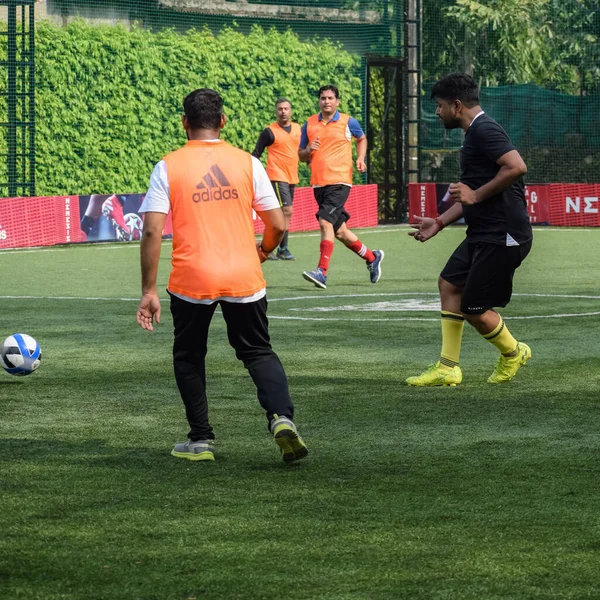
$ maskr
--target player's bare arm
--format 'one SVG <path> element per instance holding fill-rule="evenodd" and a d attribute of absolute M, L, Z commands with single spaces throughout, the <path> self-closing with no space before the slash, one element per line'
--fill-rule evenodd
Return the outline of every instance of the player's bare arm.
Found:
<path fill-rule="evenodd" d="M 166 213 L 148 212 L 145 216 L 140 252 L 142 279 L 142 295 L 136 316 L 138 324 L 144 329 L 153 332 L 153 321 L 160 323 L 161 308 L 156 286 L 158 267 L 161 250 L 162 234 L 166 220 Z"/>
<path fill-rule="evenodd" d="M 320 142 L 319 138 L 317 138 L 311 142 L 304 148 L 299 148 L 299 157 L 300 161 L 305 162 L 310 162 L 311 158 L 312 152 L 316 151 L 320 146 Z"/>
<path fill-rule="evenodd" d="M 357 169 L 360 173 L 364 173 L 366 170 L 366 165 L 365 160 L 367 149 L 367 139 L 365 135 L 364 135 L 356 140 L 358 156 L 356 161 L 356 165 Z"/>
<path fill-rule="evenodd" d="M 441 215 L 435 218 L 423 217 L 414 215 L 414 219 L 418 222 L 410 225 L 415 230 L 407 233 L 417 241 L 424 242 L 430 239 L 439 233 L 445 226 L 455 222 L 463 216 L 462 204 L 456 203 Z"/>
<path fill-rule="evenodd" d="M 264 211 L 257 211 L 257 214 L 263 222 L 265 226 L 265 230 L 261 241 L 257 243 L 257 251 L 261 262 L 265 261 L 270 253 L 277 248 L 285 231 L 285 221 L 284 214 L 281 208 Z"/>
<path fill-rule="evenodd" d="M 469 187 L 462 183 L 451 184 L 449 190 L 456 202 L 469 205 L 475 204 L 480 202 L 503 191 L 527 173 L 527 168 L 525 163 L 517 150 L 511 150 L 499 158 L 496 162 L 501 167 L 496 176 L 490 181 L 476 190 L 471 190 Z"/>

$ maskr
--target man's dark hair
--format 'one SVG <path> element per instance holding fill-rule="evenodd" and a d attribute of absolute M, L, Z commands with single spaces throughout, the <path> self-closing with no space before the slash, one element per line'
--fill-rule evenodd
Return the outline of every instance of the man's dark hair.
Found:
<path fill-rule="evenodd" d="M 432 99 L 438 98 L 449 102 L 453 102 L 458 99 L 465 107 L 470 108 L 479 104 L 479 91 L 475 82 L 471 76 L 461 73 L 452 73 L 439 80 L 433 87 L 431 94 Z"/>
<path fill-rule="evenodd" d="M 280 97 L 276 100 L 275 104 L 276 108 L 279 104 L 286 102 L 290 104 L 290 108 L 292 105 L 289 99 L 285 97 Z"/>
<path fill-rule="evenodd" d="M 212 130 L 219 129 L 223 112 L 223 99 L 218 93 L 211 89 L 202 88 L 195 90 L 186 96 L 183 103 L 184 112 L 189 124 L 192 129 L 208 129 Z"/>
<path fill-rule="evenodd" d="M 337 99 L 339 99 L 339 91 L 336 85 L 324 85 L 319 89 L 318 96 L 320 99 L 321 94 L 326 91 L 332 91 Z"/>

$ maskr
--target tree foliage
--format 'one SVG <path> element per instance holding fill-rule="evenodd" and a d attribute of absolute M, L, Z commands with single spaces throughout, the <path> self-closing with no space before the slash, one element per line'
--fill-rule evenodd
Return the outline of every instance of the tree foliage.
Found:
<path fill-rule="evenodd" d="M 600 84 L 600 6 L 597 0 L 424 0 L 424 68 L 426 77 L 434 78 L 453 70 L 472 72 L 481 85 L 499 85 L 533 83 L 547 88 L 574 94 L 596 92 Z"/>
<path fill-rule="evenodd" d="M 317 110 L 317 90 L 324 83 L 336 83 L 340 89 L 343 110 L 359 117 L 362 113 L 361 59 L 326 40 L 301 41 L 293 32 L 280 32 L 254 27 L 248 36 L 228 27 L 215 36 L 207 29 L 189 31 L 183 35 L 170 30 L 154 33 L 140 29 L 128 30 L 120 26 L 92 26 L 80 20 L 62 28 L 47 22 L 38 24 L 36 45 L 37 61 L 37 193 L 42 195 L 124 192 L 138 192 L 146 189 L 153 165 L 167 153 L 186 142 L 180 119 L 183 97 L 193 89 L 209 86 L 223 94 L 228 122 L 222 136 L 229 142 L 250 151 L 263 128 L 274 119 L 274 100 L 280 96 L 290 97 L 294 106 L 295 118 L 300 122 Z"/>

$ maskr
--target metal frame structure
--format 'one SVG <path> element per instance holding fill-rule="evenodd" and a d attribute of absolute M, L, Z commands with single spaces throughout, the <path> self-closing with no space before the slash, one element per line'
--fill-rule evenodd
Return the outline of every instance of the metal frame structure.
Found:
<path fill-rule="evenodd" d="M 405 151 L 404 146 L 404 97 L 405 61 L 401 58 L 391 57 L 367 56 L 366 102 L 368 147 L 367 152 L 368 182 L 378 184 L 380 219 L 386 221 L 402 221 L 406 211 L 404 160 Z M 371 119 L 375 101 L 372 95 L 372 76 L 377 71 L 381 71 L 383 97 L 378 99 L 380 103 L 379 108 L 382 113 L 381 122 L 373 123 Z M 374 151 L 377 147 L 378 155 L 374 157 Z"/>
<path fill-rule="evenodd" d="M 0 92 L 0 96 L 5 96 L 7 109 L 6 120 L 0 121 L 0 126 L 6 130 L 6 163 L 7 181 L 0 181 L 0 194 L 10 197 L 35 195 L 35 0 L 0 0 L 0 6 L 7 6 L 7 30 L 0 33 L 7 36 L 7 61 L 0 61 L 0 67 L 6 71 L 6 91 Z"/>
<path fill-rule="evenodd" d="M 409 182 L 418 182 L 420 178 L 420 171 L 419 134 L 421 115 L 422 67 L 422 0 L 404 0 L 404 42 L 403 47 L 406 64 L 405 92 L 404 96 L 406 121 L 405 126 L 405 158 L 406 190 Z"/>
<path fill-rule="evenodd" d="M 420 148 L 421 97 L 422 89 L 422 0 L 390 0 L 384 6 L 384 22 L 389 23 L 389 12 L 402 11 L 402 24 L 390 29 L 390 48 L 396 47 L 396 56 L 366 56 L 366 92 L 365 96 L 368 145 L 368 183 L 377 183 L 379 190 L 379 205 L 380 219 L 386 221 L 405 221 L 408 215 L 408 183 L 421 181 Z M 373 77 L 380 77 L 383 88 L 383 98 L 372 98 Z M 376 111 L 383 115 L 376 123 L 372 120 Z M 383 106 L 374 107 L 376 102 L 383 102 Z M 374 70 L 381 70 L 381 74 L 374 76 Z"/>

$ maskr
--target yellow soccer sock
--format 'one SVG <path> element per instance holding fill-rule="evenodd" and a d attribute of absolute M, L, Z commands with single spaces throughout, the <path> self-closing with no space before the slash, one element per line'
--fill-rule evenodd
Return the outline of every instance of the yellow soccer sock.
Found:
<path fill-rule="evenodd" d="M 450 368 L 457 366 L 459 363 L 462 337 L 464 326 L 464 317 L 459 314 L 446 311 L 441 311 L 442 340 L 442 346 L 440 364 Z"/>
<path fill-rule="evenodd" d="M 511 355 L 518 349 L 518 342 L 512 335 L 506 326 L 501 316 L 499 315 L 500 319 L 499 323 L 494 330 L 487 334 L 483 335 L 483 337 L 499 349 L 500 352 L 504 355 Z"/>

